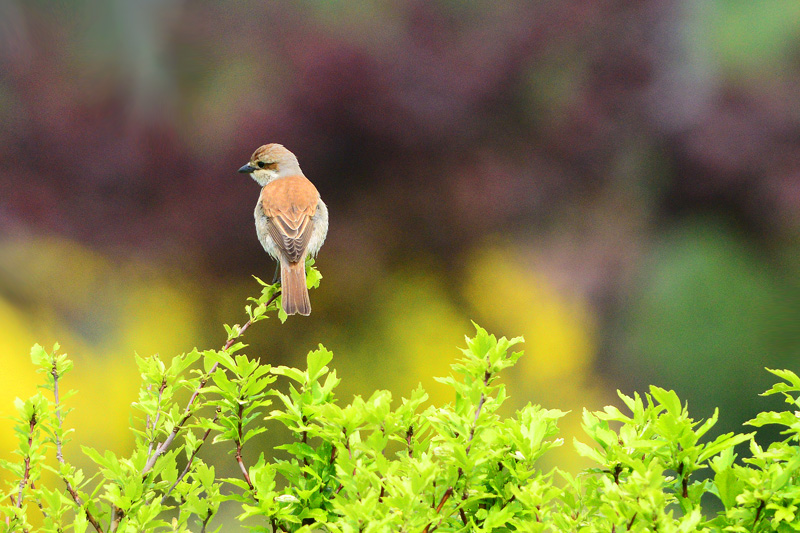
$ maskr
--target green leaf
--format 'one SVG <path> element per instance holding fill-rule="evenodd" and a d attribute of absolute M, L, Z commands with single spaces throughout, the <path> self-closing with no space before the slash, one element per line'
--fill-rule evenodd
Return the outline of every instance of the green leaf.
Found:
<path fill-rule="evenodd" d="M 601 455 L 599 451 L 581 442 L 574 438 L 573 439 L 573 443 L 575 448 L 579 455 L 591 459 L 599 464 L 603 465 L 606 463 L 606 459 Z"/>
<path fill-rule="evenodd" d="M 734 435 L 733 433 L 727 433 L 719 436 L 712 442 L 705 445 L 702 452 L 698 457 L 697 462 L 701 463 L 726 449 L 732 448 L 738 444 L 750 440 L 756 433 Z"/>
<path fill-rule="evenodd" d="M 314 267 L 314 259 L 308 257 L 306 264 L 306 281 L 308 290 L 314 289 L 319 287 L 322 277 L 322 275 L 317 268 Z"/>
<path fill-rule="evenodd" d="M 800 392 L 800 377 L 792 371 L 786 369 L 780 370 L 766 368 L 766 370 L 789 383 L 789 387 L 786 387 L 785 384 L 779 384 L 775 386 L 782 385 L 783 387 L 778 390 L 774 388 L 764 393 L 764 395 L 773 394 L 777 392 L 784 392 L 791 391 Z"/>
<path fill-rule="evenodd" d="M 778 412 L 770 411 L 768 412 L 762 412 L 757 415 L 755 419 L 748 420 L 745 424 L 757 427 L 761 427 L 765 425 L 776 424 L 790 427 L 799 423 L 798 416 L 793 413 L 787 412 Z"/>
<path fill-rule="evenodd" d="M 279 366 L 277 367 L 272 367 L 270 370 L 273 374 L 280 375 L 287 377 L 301 384 L 305 383 L 307 374 L 295 368 L 284 366 Z"/>
<path fill-rule="evenodd" d="M 677 418 L 681 416 L 682 410 L 681 403 L 676 393 L 671 390 L 668 391 L 659 387 L 651 386 L 650 389 L 650 393 L 657 402 L 666 408 L 670 415 Z"/>
<path fill-rule="evenodd" d="M 288 318 L 288 315 L 284 310 L 282 306 L 281 299 L 283 297 L 279 297 L 277 301 L 276 301 L 279 306 L 278 309 L 278 317 L 281 323 L 284 324 Z"/>
<path fill-rule="evenodd" d="M 307 363 L 308 369 L 307 373 L 309 382 L 314 382 L 327 372 L 327 368 L 326 366 L 333 358 L 333 353 L 328 350 L 321 344 L 320 344 L 317 350 L 311 351 L 307 356 Z"/>
<path fill-rule="evenodd" d="M 41 345 L 35 344 L 31 349 L 30 355 L 32 363 L 36 366 L 43 367 L 51 366 L 52 359 L 50 357 Z"/>

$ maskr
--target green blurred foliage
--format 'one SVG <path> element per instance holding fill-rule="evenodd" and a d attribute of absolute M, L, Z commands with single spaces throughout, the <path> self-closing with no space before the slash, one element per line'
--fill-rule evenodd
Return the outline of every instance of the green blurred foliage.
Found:
<path fill-rule="evenodd" d="M 721 423 L 722 430 L 732 430 L 740 426 L 742 415 L 751 418 L 765 407 L 763 403 L 744 400 L 755 391 L 766 388 L 770 379 L 763 367 L 792 366 L 798 355 L 797 326 L 800 322 L 800 311 L 795 304 L 799 297 L 797 279 L 778 264 L 765 261 L 739 233 L 721 224 L 705 219 L 696 219 L 687 222 L 667 233 L 651 252 L 640 275 L 638 286 L 632 290 L 623 320 L 618 363 L 620 371 L 635 377 L 634 383 L 659 382 L 678 391 L 699 413 L 709 413 L 718 404 L 737 407 L 737 411 L 722 414 Z"/>
<path fill-rule="evenodd" d="M 800 38 L 800 4 L 791 0 L 779 0 L 772 2 L 752 2 L 745 0 L 711 2 L 701 8 L 704 21 L 709 31 L 708 43 L 723 69 L 731 75 L 780 75 L 787 63 L 795 61 L 799 52 L 798 45 Z"/>

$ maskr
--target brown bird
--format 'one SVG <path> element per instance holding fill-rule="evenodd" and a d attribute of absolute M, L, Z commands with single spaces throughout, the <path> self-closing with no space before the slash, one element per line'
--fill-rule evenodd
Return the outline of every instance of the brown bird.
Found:
<path fill-rule="evenodd" d="M 283 310 L 289 315 L 297 314 L 310 315 L 311 307 L 306 283 L 305 260 L 308 255 L 315 257 L 326 237 L 328 229 L 328 211 L 316 188 L 304 175 L 294 154 L 279 144 L 266 144 L 256 150 L 248 163 L 239 169 L 239 173 L 248 173 L 262 188 L 255 210 L 255 224 L 259 239 L 266 252 L 279 262 Z"/>

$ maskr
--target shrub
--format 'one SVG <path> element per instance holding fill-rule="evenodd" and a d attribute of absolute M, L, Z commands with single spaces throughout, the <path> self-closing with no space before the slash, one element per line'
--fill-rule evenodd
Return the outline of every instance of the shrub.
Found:
<path fill-rule="evenodd" d="M 240 507 L 239 519 L 255 531 L 405 532 L 462 531 L 590 532 L 793 531 L 799 529 L 800 418 L 792 411 L 761 413 L 750 425 L 778 424 L 785 427 L 786 439 L 762 450 L 750 433 L 704 438 L 718 417 L 696 422 L 674 392 L 652 386 L 645 396 L 618 394 L 627 412 L 610 406 L 601 412 L 583 412 L 583 426 L 587 439 L 573 443 L 577 451 L 596 465 L 574 476 L 556 468 L 543 472 L 538 461 L 552 447 L 564 445 L 556 425 L 565 412 L 529 404 L 507 419 L 497 414 L 507 395 L 498 374 L 515 364 L 522 352 L 512 351 L 523 339 L 499 339 L 477 326 L 449 376 L 438 380 L 455 390 L 455 402 L 442 407 L 427 405 L 427 395 L 421 387 L 395 404 L 389 391 L 377 391 L 367 399 L 357 396 L 346 406 L 336 400 L 337 372 L 329 368 L 333 355 L 322 346 L 308 354 L 305 369 L 266 365 L 243 354 L 242 334 L 270 313 L 279 313 L 278 287 L 262 283 L 262 295 L 245 308 L 249 319 L 244 325 L 225 326 L 228 339 L 221 350 L 194 350 L 165 361 L 157 357 L 136 357 L 142 378 L 133 425 L 136 446 L 129 458 L 81 447 L 97 468 L 89 475 L 69 464 L 61 449 L 71 433 L 64 425 L 69 395 L 60 389 L 73 364 L 56 346 L 49 352 L 35 345 L 30 356 L 44 379 L 43 392 L 16 402 L 17 460 L 1 462 L 10 479 L 0 496 L 1 531 L 85 532 L 202 531 L 230 529 L 213 521 L 222 504 Z M 288 460 L 269 459 L 263 453 L 249 466 L 242 453 L 250 438 L 279 424 L 289 429 L 293 438 L 278 447 L 288 453 Z M 242 475 L 224 479 L 196 454 L 211 438 L 227 448 Z M 790 371 L 771 371 L 782 380 L 765 394 L 782 394 L 797 410 L 800 378 Z M 750 457 L 738 462 L 733 446 L 749 441 Z M 42 483 L 44 471 L 57 473 L 57 487 Z M 271 387 L 278 378 L 288 382 L 288 393 Z M 319 274 L 312 267 L 308 284 L 319 284 Z M 709 468 L 709 477 L 695 474 Z M 178 402 L 187 390 L 189 401 Z"/>

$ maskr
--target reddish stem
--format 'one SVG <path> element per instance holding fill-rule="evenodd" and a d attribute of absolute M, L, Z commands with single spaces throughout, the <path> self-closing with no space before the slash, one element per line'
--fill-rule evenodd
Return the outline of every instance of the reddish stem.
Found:
<path fill-rule="evenodd" d="M 192 407 L 204 386 L 206 385 L 212 375 L 220 365 L 216 362 L 211 368 L 206 376 L 202 379 L 190 398 L 184 411 L 184 415 L 163 443 L 158 446 L 153 454 L 148 460 L 142 472 L 143 477 L 154 467 L 156 461 L 170 446 L 179 432 L 193 414 Z M 239 330 L 237 335 L 226 342 L 222 349 L 223 351 L 229 349 L 239 337 L 240 338 L 253 322 L 251 318 Z M 265 305 L 268 306 L 277 299 L 281 292 L 277 291 Z"/>
<path fill-rule="evenodd" d="M 58 424 L 58 430 L 56 433 L 56 454 L 58 462 L 63 465 L 65 462 L 63 455 L 61 435 L 63 430 L 60 404 L 59 389 L 59 377 L 55 361 L 51 371 L 54 381 L 54 394 L 55 412 Z M 87 518 L 90 523 L 98 533 L 103 533 L 101 525 L 84 504 L 77 491 L 66 477 L 62 477 L 68 492 L 77 505 L 83 510 Z"/>
<path fill-rule="evenodd" d="M 243 474 L 244 479 L 251 491 L 254 487 L 249 476 L 248 471 L 243 461 L 242 454 L 242 450 L 243 446 L 242 441 L 242 420 L 244 405 L 240 402 L 238 410 L 238 437 L 236 443 L 236 460 Z"/>

